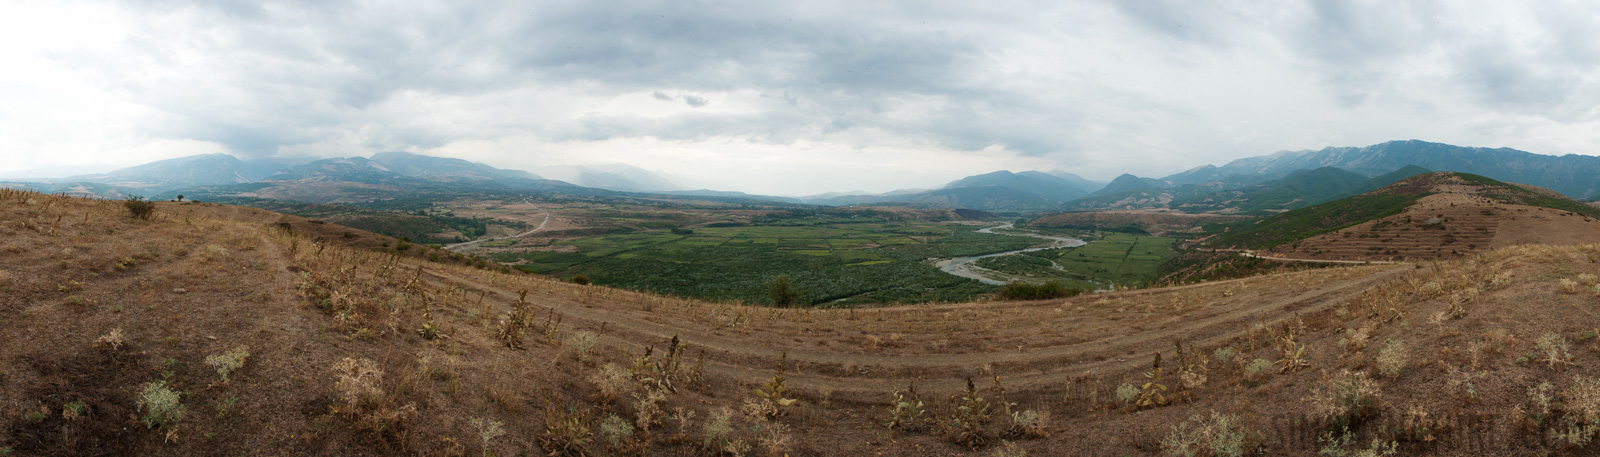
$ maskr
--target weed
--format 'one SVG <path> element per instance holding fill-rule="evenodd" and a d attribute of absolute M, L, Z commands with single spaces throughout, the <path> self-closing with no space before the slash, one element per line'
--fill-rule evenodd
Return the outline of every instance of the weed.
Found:
<path fill-rule="evenodd" d="M 1292 337 L 1285 337 L 1282 352 L 1282 358 L 1276 363 L 1279 368 L 1279 373 L 1288 373 L 1296 371 L 1301 368 L 1309 367 L 1310 365 L 1306 358 L 1306 347 L 1302 344 L 1297 344 Z"/>
<path fill-rule="evenodd" d="M 1331 431 L 1326 432 L 1317 440 L 1322 446 L 1319 450 L 1319 455 L 1334 457 L 1374 457 L 1396 455 L 1398 443 L 1391 441 L 1386 443 L 1375 437 L 1367 449 L 1348 449 L 1353 445 L 1354 435 L 1347 429 L 1343 429 L 1340 434 L 1336 435 Z"/>
<path fill-rule="evenodd" d="M 1009 437 L 1036 438 L 1047 438 L 1049 434 L 1047 429 L 1050 422 L 1050 411 L 1038 411 L 1030 409 L 1012 412 L 1010 416 L 1013 425 L 1003 434 Z"/>
<path fill-rule="evenodd" d="M 1560 334 L 1553 332 L 1547 332 L 1537 340 L 1535 346 L 1539 353 L 1539 360 L 1548 363 L 1549 367 L 1554 368 L 1557 364 L 1573 365 L 1572 356 L 1570 353 L 1570 345 L 1566 339 Z"/>
<path fill-rule="evenodd" d="M 625 448 L 624 446 L 632 440 L 635 433 L 634 427 L 621 417 L 615 414 L 611 414 L 599 423 L 599 429 L 602 436 L 610 446 L 620 454 Z"/>
<path fill-rule="evenodd" d="M 335 389 L 338 393 L 340 399 L 348 406 L 353 408 L 362 403 L 383 396 L 380 384 L 383 373 L 373 360 L 364 358 L 356 359 L 347 357 L 333 367 L 336 378 Z"/>
<path fill-rule="evenodd" d="M 1118 400 L 1124 403 L 1133 403 L 1141 391 L 1137 387 L 1130 383 L 1124 383 L 1116 389 L 1115 394 Z"/>
<path fill-rule="evenodd" d="M 1213 353 L 1213 357 L 1219 362 L 1223 364 L 1228 364 L 1238 355 L 1237 350 L 1232 346 L 1226 346 L 1216 349 Z"/>
<path fill-rule="evenodd" d="M 63 405 L 62 414 L 63 419 L 69 421 L 74 421 L 80 418 L 85 414 L 86 404 L 80 401 L 75 401 Z"/>
<path fill-rule="evenodd" d="M 566 340 L 566 344 L 572 347 L 575 351 L 574 355 L 580 363 L 585 363 L 590 349 L 598 342 L 598 335 L 593 332 L 585 330 L 579 330 L 569 334 Z"/>
<path fill-rule="evenodd" d="M 783 414 L 785 408 L 795 404 L 798 400 L 785 397 L 787 393 L 784 376 L 787 366 L 787 355 L 784 351 L 775 376 L 760 387 L 753 390 L 753 394 L 762 400 L 760 411 L 762 415 L 769 419 L 778 417 Z"/>
<path fill-rule="evenodd" d="M 576 407 L 563 407 L 552 404 L 548 404 L 544 409 L 545 432 L 536 437 L 542 447 L 553 455 L 581 455 L 583 447 L 591 440 L 592 430 L 589 421 L 589 414 L 588 410 Z"/>
<path fill-rule="evenodd" d="M 733 430 L 732 419 L 733 413 L 730 409 L 724 408 L 713 414 L 712 418 L 703 427 L 703 445 L 708 450 L 719 453 L 723 452 L 733 444 L 732 434 Z"/>
<path fill-rule="evenodd" d="M 1576 294 L 1579 290 L 1579 283 L 1570 279 L 1564 278 L 1558 280 L 1562 293 L 1571 294 Z"/>
<path fill-rule="evenodd" d="M 962 394 L 952 397 L 952 402 L 955 406 L 953 413 L 946 424 L 950 437 L 955 443 L 973 448 L 978 448 L 988 443 L 990 436 L 988 425 L 992 422 L 994 414 L 991 402 L 979 394 L 969 377 L 966 389 Z"/>
<path fill-rule="evenodd" d="M 98 337 L 95 341 L 95 346 L 100 347 L 108 348 L 113 351 L 119 350 L 125 343 L 125 339 L 121 328 L 112 329 L 108 334 Z"/>
<path fill-rule="evenodd" d="M 1313 393 L 1309 403 L 1314 413 L 1326 420 L 1332 429 L 1343 429 L 1354 426 L 1380 412 L 1381 408 L 1378 387 L 1364 372 L 1343 370 L 1337 376 L 1324 380 Z"/>
<path fill-rule="evenodd" d="M 233 396 L 219 401 L 215 407 L 218 418 L 225 417 L 236 405 L 239 399 L 237 396 Z"/>
<path fill-rule="evenodd" d="M 488 457 L 495 454 L 490 445 L 494 439 L 506 433 L 501 422 L 496 420 L 479 417 L 470 420 L 470 425 L 477 429 L 481 444 L 483 456 Z"/>
<path fill-rule="evenodd" d="M 598 370 L 590 379 L 597 387 L 599 391 L 599 396 L 598 400 L 602 403 L 611 403 L 629 391 L 633 377 L 629 371 L 613 363 L 607 363 Z"/>
<path fill-rule="evenodd" d="M 1550 418 L 1552 398 L 1550 392 L 1554 386 L 1547 381 L 1535 386 L 1529 387 L 1526 392 L 1532 404 L 1532 409 L 1527 412 L 1527 418 L 1535 424 L 1542 425 L 1549 416 Z"/>
<path fill-rule="evenodd" d="M 169 429 L 186 415 L 186 411 L 180 400 L 180 394 L 167 387 L 166 381 L 156 381 L 154 382 L 146 383 L 136 399 L 137 407 L 145 411 L 142 420 L 148 428 L 154 428 L 160 426 L 165 429 Z"/>
<path fill-rule="evenodd" d="M 898 428 L 902 430 L 913 431 L 921 428 L 921 415 L 925 412 L 923 403 L 915 390 L 915 383 L 911 382 L 906 390 L 896 390 L 892 395 L 889 408 L 890 418 L 885 424 L 890 429 Z"/>
<path fill-rule="evenodd" d="M 999 446 L 996 447 L 990 455 L 994 457 L 1026 457 L 1030 454 L 1024 449 L 1012 442 L 1008 441 L 1002 440 Z"/>
<path fill-rule="evenodd" d="M 230 373 L 242 367 L 250 354 L 247 347 L 243 346 L 239 346 L 233 350 L 220 355 L 208 355 L 205 360 L 206 364 L 214 368 L 221 377 L 224 384 L 228 383 Z"/>
<path fill-rule="evenodd" d="M 1376 359 L 1379 371 L 1383 375 L 1392 379 L 1396 378 L 1405 370 L 1407 359 L 1403 342 L 1399 340 L 1388 340 L 1387 344 L 1380 349 Z"/>
<path fill-rule="evenodd" d="M 1163 450 L 1167 455 L 1189 457 L 1206 457 L 1219 456 L 1236 457 L 1244 455 L 1247 442 L 1256 435 L 1242 424 L 1238 416 L 1211 411 L 1209 419 L 1199 415 L 1192 416 L 1186 421 L 1173 426 L 1168 435 L 1160 443 Z"/>
<path fill-rule="evenodd" d="M 1273 362 L 1265 359 L 1258 358 L 1255 359 L 1249 364 L 1245 366 L 1244 370 L 1247 377 L 1253 380 L 1258 380 L 1270 370 L 1273 366 Z"/>
<path fill-rule="evenodd" d="M 1154 354 L 1153 369 L 1143 374 L 1147 381 L 1140 387 L 1135 403 L 1135 407 L 1144 408 L 1165 405 L 1168 401 L 1164 394 L 1169 390 L 1164 383 L 1160 352 Z"/>

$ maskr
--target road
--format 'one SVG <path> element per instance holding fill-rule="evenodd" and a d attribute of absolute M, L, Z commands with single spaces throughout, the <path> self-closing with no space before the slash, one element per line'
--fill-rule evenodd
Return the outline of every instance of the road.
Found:
<path fill-rule="evenodd" d="M 543 221 L 535 228 L 526 232 L 511 236 L 501 237 L 487 238 L 460 243 L 452 244 L 444 246 L 443 249 L 455 251 L 468 248 L 478 243 L 509 239 L 520 238 L 539 231 L 543 229 L 549 221 L 551 217 L 550 213 L 545 212 Z M 527 204 L 532 205 L 532 203 L 524 200 Z"/>

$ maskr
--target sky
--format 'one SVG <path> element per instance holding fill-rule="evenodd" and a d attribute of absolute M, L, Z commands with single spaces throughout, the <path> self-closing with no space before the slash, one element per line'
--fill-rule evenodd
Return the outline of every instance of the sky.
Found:
<path fill-rule="evenodd" d="M 393 150 L 467 159 L 503 168 L 625 163 L 679 178 L 695 187 L 784 195 L 936 187 L 960 177 L 998 170 L 1063 170 L 1103 181 L 1125 172 L 1151 177 L 1277 151 L 1419 139 L 1465 146 L 1510 147 L 1542 154 L 1600 154 L 1600 2 L 1472 1 L 928 1 L 509 1 L 100 1 L 0 1 L 0 174 L 100 171 L 186 155 L 222 152 L 245 158 L 364 156 Z"/>

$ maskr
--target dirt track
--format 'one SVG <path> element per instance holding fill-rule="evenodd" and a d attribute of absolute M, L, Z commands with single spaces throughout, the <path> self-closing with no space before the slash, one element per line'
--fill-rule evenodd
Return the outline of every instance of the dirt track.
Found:
<path fill-rule="evenodd" d="M 997 373 L 1015 387 L 1065 383 L 1086 372 L 1107 373 L 1129 372 L 1148 365 L 1149 353 L 1170 350 L 1174 338 L 1203 346 L 1217 345 L 1257 324 L 1272 325 L 1298 314 L 1332 307 L 1412 268 L 1372 266 L 1315 271 L 1170 288 L 1098 294 L 1063 300 L 885 307 L 850 311 L 728 307 L 720 311 L 756 315 L 732 328 L 719 316 L 703 317 L 676 301 L 596 288 L 587 289 L 610 296 L 573 299 L 570 292 L 531 294 L 536 304 L 555 308 L 573 328 L 604 329 L 603 344 L 634 347 L 640 341 L 664 343 L 675 335 L 688 344 L 692 353 L 707 349 L 707 370 L 741 379 L 757 379 L 769 375 L 786 352 L 792 368 L 788 378 L 795 386 L 841 391 L 884 392 L 911 379 L 931 389 L 957 389 L 974 373 Z M 480 285 L 468 276 L 434 268 L 426 274 L 441 287 L 460 287 L 487 293 L 505 304 L 517 299 L 513 287 Z M 1184 312 L 1155 309 L 1176 299 L 1202 301 Z M 1058 330 L 1077 321 L 1100 321 L 1089 316 L 1106 316 L 1100 328 Z M 881 342 L 896 336 L 902 341 L 891 348 Z M 1129 308 L 1147 308 L 1140 317 L 1116 317 L 1142 314 Z M 839 343 L 869 341 L 865 346 Z M 643 303 L 654 304 L 654 311 L 646 311 Z M 1230 298 L 1226 290 L 1242 290 Z M 718 310 L 699 309 L 709 315 Z"/>

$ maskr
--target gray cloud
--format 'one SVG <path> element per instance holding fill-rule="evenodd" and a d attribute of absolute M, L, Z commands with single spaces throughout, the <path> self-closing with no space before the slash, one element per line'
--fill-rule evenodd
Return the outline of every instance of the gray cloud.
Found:
<path fill-rule="evenodd" d="M 967 2 L 832 2 L 799 4 L 693 1 L 553 2 L 129 2 L 117 5 L 133 27 L 111 47 L 55 53 L 55 62 L 91 74 L 108 90 L 166 115 L 141 127 L 145 136 L 218 142 L 238 154 L 261 156 L 306 150 L 340 153 L 419 149 L 526 134 L 551 144 L 649 138 L 690 143 L 732 139 L 767 144 L 822 142 L 858 149 L 886 145 L 968 153 L 1003 149 L 1008 157 L 1086 164 L 1156 156 L 1183 160 L 1143 160 L 1142 173 L 1161 173 L 1249 153 L 1415 137 L 1462 142 L 1482 141 L 1494 120 L 1508 113 L 1543 120 L 1551 129 L 1595 120 L 1600 44 L 1590 38 L 1600 16 L 1586 4 L 1541 4 L 1307 1 L 1217 2 L 1083 0 L 973 5 Z M 630 97 L 640 97 L 660 109 L 688 110 L 651 114 L 626 112 Z"/>

